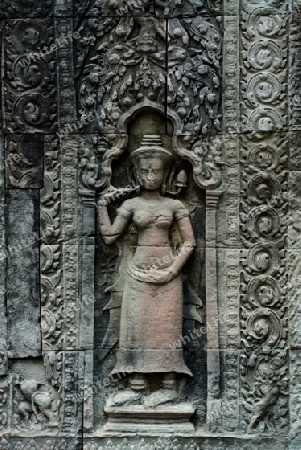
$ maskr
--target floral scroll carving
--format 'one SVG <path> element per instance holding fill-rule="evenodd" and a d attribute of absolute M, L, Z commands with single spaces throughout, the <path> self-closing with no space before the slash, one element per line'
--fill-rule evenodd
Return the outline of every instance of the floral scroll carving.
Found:
<path fill-rule="evenodd" d="M 92 18 L 83 22 L 79 28 L 80 38 L 78 44 L 77 64 L 78 68 L 80 113 L 82 118 L 96 113 L 98 120 L 98 130 L 113 133 L 121 131 L 118 127 L 122 115 L 129 109 L 146 102 L 154 102 L 163 105 L 167 94 L 167 107 L 180 117 L 177 129 L 178 134 L 185 134 L 194 138 L 199 134 L 206 134 L 211 130 L 220 130 L 220 116 L 219 109 L 220 87 L 219 77 L 220 71 L 221 47 L 220 34 L 217 22 L 213 23 L 208 16 L 191 19 L 172 19 L 167 33 L 164 21 L 153 17 L 109 18 L 105 19 L 93 11 Z M 168 61 L 168 72 L 166 76 L 165 61 Z M 167 75 L 167 92 L 165 89 Z"/>

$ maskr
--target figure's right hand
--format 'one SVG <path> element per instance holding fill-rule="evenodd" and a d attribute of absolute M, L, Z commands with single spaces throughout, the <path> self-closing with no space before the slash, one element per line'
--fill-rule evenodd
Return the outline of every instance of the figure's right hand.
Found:
<path fill-rule="evenodd" d="M 118 196 L 118 192 L 117 190 L 115 191 L 108 192 L 104 194 L 103 194 L 97 202 L 97 206 L 100 207 L 105 207 L 112 202 L 114 202 Z"/>
<path fill-rule="evenodd" d="M 98 200 L 97 203 L 97 207 L 106 207 L 108 204 L 107 200 L 104 198 L 102 198 Z"/>
<path fill-rule="evenodd" d="M 106 192 L 107 193 L 102 194 L 100 198 L 97 202 L 97 206 L 100 207 L 104 207 L 113 202 L 132 193 L 135 189 L 134 185 L 130 185 L 124 188 L 119 188 L 119 189 L 111 187 L 111 189 Z"/>

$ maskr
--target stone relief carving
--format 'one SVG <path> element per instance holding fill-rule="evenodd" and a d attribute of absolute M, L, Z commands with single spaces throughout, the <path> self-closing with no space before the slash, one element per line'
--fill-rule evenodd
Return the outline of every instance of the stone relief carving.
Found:
<path fill-rule="evenodd" d="M 78 449 L 122 448 L 252 449 L 269 448 L 269 436 L 282 435 L 280 446 L 300 448 L 299 391 L 300 380 L 299 227 L 300 30 L 300 2 L 268 1 L 230 2 L 189 0 L 107 0 L 3 1 L 0 7 L 3 70 L 2 95 L 4 138 L 0 135 L 5 171 L 0 167 L 2 269 L 1 273 L 0 432 L 1 449 Z M 101 396 L 95 391 L 95 380 L 112 370 L 120 333 L 117 325 L 126 312 L 120 308 L 125 280 L 116 278 L 116 268 L 126 274 L 129 266 L 126 258 L 134 248 L 138 230 L 130 228 L 100 262 L 94 219 L 95 200 L 102 193 L 112 218 L 116 210 L 141 201 L 138 179 L 130 172 L 128 185 L 119 170 L 135 146 L 127 127 L 130 118 L 136 121 L 145 110 L 162 114 L 165 128 L 163 134 L 173 138 L 158 147 L 172 153 L 184 163 L 182 169 L 171 170 L 163 185 L 162 199 L 170 206 L 181 199 L 188 206 L 197 246 L 186 261 L 190 271 L 194 265 L 207 271 L 204 298 L 188 282 L 184 268 L 178 271 L 183 275 L 184 309 L 177 328 L 177 340 L 189 336 L 189 343 L 181 342 L 178 350 L 185 353 L 181 365 L 200 372 L 184 387 L 180 376 L 160 375 L 146 394 L 133 395 L 128 386 L 146 387 L 143 377 L 123 377 L 118 392 L 109 387 Z M 6 273 L 11 268 L 6 213 L 11 192 L 20 197 L 24 191 L 40 191 L 40 236 L 32 236 L 40 249 L 41 321 L 43 379 L 36 372 L 15 376 L 7 346 L 6 320 L 11 321 L 11 310 L 5 299 Z M 95 424 L 106 423 L 99 411 L 113 407 L 133 409 L 145 402 L 151 410 L 183 405 L 186 394 L 192 404 L 188 412 L 182 411 L 182 424 L 196 410 L 193 420 L 199 435 L 165 442 L 148 437 L 114 438 L 101 436 Z M 128 270 L 146 294 L 149 282 L 136 277 L 163 276 L 156 290 L 168 289 L 177 276 L 167 281 L 168 263 L 154 274 L 132 268 Z M 105 346 L 100 349 L 94 326 L 110 312 Z M 191 191 L 193 183 L 200 189 L 198 193 L 204 215 L 195 213 Z M 46 52 L 61 37 L 79 31 L 55 51 Z M 204 355 L 206 339 L 218 357 Z M 44 436 L 59 431 L 70 435 L 65 439 Z M 111 302 L 100 314 L 100 303 L 111 295 Z M 231 439 L 214 437 L 213 433 L 232 432 Z M 89 437 L 73 437 L 83 425 Z M 206 338 L 194 334 L 206 325 Z M 171 230 L 179 246 L 181 233 Z M 82 392 L 83 385 L 94 388 L 90 394 Z M 258 434 L 264 434 L 266 442 L 257 442 Z M 216 235 L 212 232 L 217 210 Z M 290 429 L 293 442 L 286 441 Z M 221 186 L 224 192 L 217 207 Z M 243 432 L 245 443 L 236 437 Z M 104 290 L 103 298 L 94 295 Z M 27 361 L 34 367 L 37 359 Z M 27 437 L 33 431 L 38 438 Z"/>
<path fill-rule="evenodd" d="M 150 448 L 149 445 L 145 439 L 141 439 L 133 448 L 131 443 L 125 438 L 121 443 L 117 445 L 110 440 L 107 440 L 104 449 L 109 450 L 115 448 L 119 450 L 127 450 L 131 448 L 146 450 Z M 152 448 L 168 450 L 180 450 L 183 448 L 183 444 L 176 439 L 168 439 L 160 438 L 162 439 L 157 439 L 154 443 Z M 97 443 L 93 442 L 84 444 L 84 450 L 101 450 Z M 187 450 L 200 450 L 200 448 L 197 444 L 191 441 L 184 445 Z"/>
<path fill-rule="evenodd" d="M 243 129 L 252 132 L 241 139 L 243 148 L 242 193 L 240 208 L 241 239 L 244 245 L 249 250 L 241 264 L 241 338 L 245 353 L 242 358 L 243 396 L 244 400 L 242 407 L 247 413 L 243 413 L 243 422 L 249 433 L 253 433 L 257 430 L 268 431 L 276 426 L 280 432 L 286 433 L 288 422 L 288 376 L 287 279 L 285 273 L 285 262 L 287 243 L 287 153 L 288 144 L 287 137 L 280 132 L 287 127 L 287 99 L 284 87 L 287 80 L 287 34 L 288 16 L 281 8 L 281 3 L 275 3 L 268 6 L 245 4 L 241 14 L 242 42 L 244 50 L 242 54 L 242 99 Z"/>
<path fill-rule="evenodd" d="M 200 139 L 200 135 L 208 135 L 220 130 L 220 71 L 221 45 L 219 23 L 204 12 L 201 17 L 169 20 L 168 31 L 164 21 L 158 18 L 148 17 L 152 10 L 145 6 L 146 19 L 140 16 L 138 3 L 129 5 L 127 12 L 122 17 L 120 5 L 116 5 L 115 15 L 110 12 L 103 14 L 109 4 L 96 2 L 94 9 L 90 10 L 90 19 L 84 19 L 79 23 L 78 30 L 81 37 L 77 42 L 77 67 L 79 118 L 83 131 L 104 133 L 104 140 L 109 148 L 105 150 L 101 169 L 102 177 L 97 181 L 97 161 L 102 158 L 95 151 L 96 163 L 93 155 L 82 158 L 83 166 L 79 183 L 89 189 L 94 185 L 96 189 L 107 189 L 107 197 L 111 196 L 111 201 L 119 201 L 125 195 L 131 195 L 134 186 L 126 186 L 122 189 L 112 188 L 112 160 L 119 159 L 127 145 L 127 132 L 125 124 L 129 118 L 139 114 L 143 109 L 164 112 L 165 98 L 167 111 L 172 121 L 176 121 L 173 147 L 178 155 L 192 163 L 195 183 L 203 189 L 216 189 L 221 183 L 220 157 L 222 146 L 221 140 L 210 135 L 207 141 Z M 111 320 L 118 324 L 120 308 L 114 307 L 110 309 Z M 179 176 L 171 190 L 177 190 L 187 182 Z M 116 344 L 117 338 L 109 327 L 108 342 Z M 166 84 L 166 60 L 168 64 L 168 79 Z M 98 119 L 94 122 L 86 119 L 94 116 Z M 108 354 L 108 349 L 104 348 L 101 353 Z M 106 284 L 109 273 L 103 276 Z M 108 267 L 105 263 L 104 270 L 108 273 Z M 132 14 L 128 14 L 129 10 L 133 5 Z"/>
<path fill-rule="evenodd" d="M 6 18 L 38 17 L 36 18 L 46 17 L 52 13 L 53 0 L 47 0 L 43 1 L 39 0 L 38 1 L 28 0 L 22 1 L 14 0 L 10 1 L 4 0 L 1 5 L 0 16 L 1 19 Z"/>
<path fill-rule="evenodd" d="M 45 383 L 40 383 L 33 379 L 30 380 L 16 381 L 15 384 L 18 388 L 18 393 L 15 397 L 15 402 L 17 406 L 17 414 L 23 422 L 24 427 L 27 423 L 30 427 L 34 426 L 36 428 L 36 423 L 42 423 L 46 420 L 49 427 L 58 427 L 58 415 L 59 401 L 57 392 L 52 387 L 52 386 Z"/>
<path fill-rule="evenodd" d="M 180 273 L 183 266 L 192 252 L 195 242 L 188 212 L 180 201 L 161 196 L 160 189 L 167 194 L 171 194 L 166 185 L 169 166 L 172 160 L 172 153 L 163 147 L 160 138 L 156 136 L 144 136 L 141 146 L 132 153 L 131 157 L 134 162 L 137 173 L 138 189 L 141 189 L 141 195 L 130 200 L 126 200 L 117 211 L 117 217 L 112 225 L 108 215 L 107 205 L 113 198 L 105 195 L 98 201 L 99 223 L 100 230 L 106 243 L 111 244 L 117 240 L 131 221 L 137 230 L 138 243 L 132 259 L 127 262 L 127 275 L 125 275 L 125 284 L 122 288 L 123 292 L 117 362 L 112 374 L 127 372 L 132 375 L 129 382 L 130 390 L 117 393 L 111 401 L 113 405 L 140 404 L 141 393 L 147 390 L 147 374 L 163 373 L 160 390 L 145 397 L 144 404 L 148 407 L 154 407 L 163 404 L 175 402 L 180 397 L 176 390 L 176 381 L 175 374 L 192 375 L 184 362 L 182 348 L 171 350 L 170 346 L 181 338 L 182 322 L 182 285 Z M 176 254 L 168 243 L 170 230 L 175 220 L 177 224 L 183 244 Z M 185 187 L 185 174 L 180 173 L 177 178 L 175 195 L 180 194 L 181 187 Z M 155 329 L 160 329 L 162 334 L 154 337 Z M 162 324 L 158 322 L 161 318 Z"/>
<path fill-rule="evenodd" d="M 191 152 L 189 152 L 182 147 L 175 145 L 174 148 L 179 155 L 192 162 L 194 179 L 202 187 L 213 188 L 220 185 L 221 179 L 219 164 L 220 160 L 221 142 L 217 139 L 212 141 L 211 147 L 206 141 L 199 140 Z M 95 185 L 101 189 L 105 188 L 105 194 L 106 202 L 114 202 L 119 200 L 125 196 L 137 195 L 137 188 L 139 190 L 139 184 L 136 176 L 126 188 L 117 188 L 111 184 L 114 173 L 112 170 L 112 160 L 119 157 L 125 149 L 129 139 L 124 135 L 115 140 L 113 135 L 113 148 L 106 148 L 108 144 L 105 145 L 101 171 L 102 177 L 99 181 L 95 181 Z M 110 323 L 107 330 L 107 334 L 102 344 L 101 358 L 105 358 L 109 351 L 118 341 L 119 337 L 115 330 L 119 328 L 120 314 L 120 306 L 122 301 L 123 281 L 123 277 L 112 278 L 108 283 L 108 276 L 111 272 L 108 264 L 104 266 L 104 282 L 107 289 L 112 291 L 111 299 L 105 310 L 110 310 Z M 165 175 L 166 179 L 164 183 L 163 190 L 168 197 L 179 196 L 187 184 L 186 176 L 182 169 L 177 171 L 172 169 L 169 176 Z M 202 320 L 198 315 L 197 310 L 202 304 L 197 294 L 194 293 L 192 287 L 186 287 L 185 295 L 184 314 L 185 320 L 193 322 Z M 120 391 L 120 403 L 118 406 L 119 398 L 115 393 L 107 402 L 107 414 L 112 414 L 115 395 L 116 396 L 118 408 L 124 402 L 128 409 L 131 409 L 127 404 L 131 404 L 131 399 L 141 407 L 141 396 L 131 392 Z M 95 176 L 95 161 L 92 156 L 85 155 L 85 160 L 90 162 L 86 178 L 94 184 Z M 117 273 L 122 273 L 127 271 L 127 264 L 124 256 L 107 262 L 114 265 L 117 260 Z M 161 403 L 168 403 L 167 397 L 163 398 L 162 392 L 158 391 L 149 397 L 156 397 L 158 405 Z M 145 140 L 151 145 L 152 139 L 154 139 L 154 144 L 160 145 L 157 136 L 146 136 Z M 179 401 L 179 395 L 174 392 L 169 393 L 170 399 Z M 130 231 L 128 245 L 137 245 L 132 241 L 131 243 L 131 236 L 135 238 L 135 231 Z M 175 383 L 171 380 L 164 384 L 171 386 L 169 387 L 174 389 Z M 138 345 L 136 352 L 139 356 L 139 342 L 135 344 L 134 340 L 132 346 Z M 168 344 L 171 338 L 168 332 L 165 340 Z M 132 372 L 131 368 L 127 367 L 125 372 Z M 130 252 L 122 247 L 122 253 Z M 195 333 L 193 325 L 191 329 L 192 334 Z M 140 389 L 145 384 L 140 381 Z M 105 139 L 110 140 L 110 136 L 108 134 Z M 123 360 L 123 367 L 128 365 Z M 121 329 L 122 327 L 122 313 L 121 311 Z M 208 242 L 215 242 L 210 240 L 208 235 Z M 177 142 L 175 137 L 172 142 Z M 152 276 L 152 270 L 150 270 L 150 276 Z M 160 276 L 161 270 L 157 270 Z M 84 166 L 88 167 L 87 161 Z M 146 396 L 145 400 L 147 403 L 148 399 Z M 147 270 L 144 276 L 147 277 Z M 150 373 L 153 373 L 150 367 Z M 130 201 L 134 202 L 135 198 Z M 162 275 L 166 272 L 163 270 Z"/>
<path fill-rule="evenodd" d="M 41 188 L 43 175 L 42 171 L 43 155 L 43 144 L 44 144 L 42 136 L 36 135 L 25 135 L 21 136 L 7 137 L 6 160 L 6 184 L 8 188 Z"/>
<path fill-rule="evenodd" d="M 81 448 L 78 438 L 68 438 L 64 439 L 54 438 L 48 438 L 39 440 L 35 439 L 16 439 L 8 441 L 8 440 L 4 438 L 0 442 L 2 446 L 3 450 L 37 450 L 39 449 L 44 450 L 48 450 L 54 446 L 57 445 L 60 450 L 74 450 L 72 449 L 78 450 Z"/>
<path fill-rule="evenodd" d="M 44 188 L 41 191 L 40 203 L 41 202 L 40 212 L 41 232 L 40 264 L 41 276 L 41 299 L 42 303 L 41 314 L 41 328 L 43 339 L 42 345 L 44 350 L 61 350 L 63 338 L 62 329 L 64 313 L 64 309 L 62 295 L 62 285 L 62 255 L 61 246 L 58 244 L 61 240 L 61 193 L 60 170 L 60 156 L 57 139 L 50 137 L 46 137 L 45 150 Z"/>
<path fill-rule="evenodd" d="M 244 395 L 245 402 L 243 406 L 250 415 L 248 431 L 253 432 L 258 427 L 263 431 L 269 429 L 277 422 L 279 427 L 285 430 L 287 426 L 287 339 L 287 310 L 286 303 L 287 291 L 284 264 L 287 223 L 285 219 L 287 208 L 286 198 L 287 176 L 284 165 L 277 167 L 277 171 L 271 172 L 273 161 L 269 156 L 269 150 L 265 147 L 258 147 L 253 145 L 249 154 L 250 165 L 247 159 L 242 174 L 242 187 L 244 191 L 241 204 L 241 236 L 245 247 L 249 248 L 249 252 L 243 252 L 241 282 L 241 324 L 242 342 L 246 352 L 242 364 L 242 372 L 246 385 Z M 286 158 L 281 163 L 285 164 Z M 264 155 L 259 158 L 258 154 Z"/>
<path fill-rule="evenodd" d="M 105 20 L 101 15 L 83 22 L 79 28 L 80 38 L 78 44 L 77 66 L 80 83 L 79 92 L 80 113 L 82 121 L 91 114 L 97 114 L 98 130 L 107 133 L 119 132 L 117 125 L 121 116 L 129 109 L 143 102 L 157 102 L 163 106 L 167 95 L 167 107 L 176 112 L 180 118 L 177 133 L 190 135 L 195 139 L 199 133 L 206 134 L 212 129 L 220 130 L 220 116 L 219 109 L 220 87 L 219 76 L 220 70 L 221 48 L 220 34 L 217 23 L 213 23 L 208 16 L 190 19 L 174 19 L 169 22 L 168 36 L 164 21 L 151 17 L 112 18 Z M 165 78 L 165 60 L 168 60 L 168 69 L 167 92 Z"/>
<path fill-rule="evenodd" d="M 10 132 L 35 132 L 39 133 L 55 131 L 56 104 L 52 99 L 56 96 L 55 81 L 55 63 L 52 57 L 52 52 L 42 52 L 43 48 L 49 48 L 53 42 L 53 26 L 50 20 L 43 20 L 26 19 L 12 22 L 6 26 L 4 38 L 5 46 L 5 85 L 6 89 L 5 106 L 6 110 L 5 121 L 5 131 Z"/>

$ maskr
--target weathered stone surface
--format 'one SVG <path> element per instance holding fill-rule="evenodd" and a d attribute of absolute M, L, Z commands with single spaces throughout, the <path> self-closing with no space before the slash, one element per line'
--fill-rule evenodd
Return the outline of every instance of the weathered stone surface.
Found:
<path fill-rule="evenodd" d="M 40 356 L 41 350 L 40 307 L 39 246 L 39 218 L 38 214 L 39 194 L 38 190 L 6 190 L 6 197 L 6 221 L 7 243 L 7 308 L 9 341 L 8 339 L 9 356 L 15 358 L 19 357 L 24 358 L 30 356 Z"/>
<path fill-rule="evenodd" d="M 20 134 L 31 133 L 50 133 L 56 131 L 56 71 L 53 55 L 54 35 L 53 22 L 48 18 L 46 19 L 37 19 L 9 20 L 4 24 L 3 37 L 3 47 L 5 70 L 3 82 L 5 87 L 5 95 L 3 107 L 5 112 L 3 119 L 4 128 L 6 132 Z"/>
<path fill-rule="evenodd" d="M 31 135 L 26 134 L 19 136 L 7 136 L 6 141 L 5 164 L 6 162 L 6 188 L 41 188 L 43 185 L 43 165 L 44 143 L 43 136 L 35 134 Z"/>
<path fill-rule="evenodd" d="M 52 14 L 53 8 L 53 0 L 39 0 L 34 2 L 30 0 L 28 1 L 20 2 L 17 0 L 7 1 L 9 0 L 2 0 L 0 7 L 0 19 L 8 19 L 39 18 L 43 18 L 48 16 Z"/>
<path fill-rule="evenodd" d="M 300 155 L 301 1 L 193 0 L 19 0 L 3 0 L 0 6 L 1 59 L 0 200 L 0 416 L 0 448 L 9 450 L 58 448 L 64 450 L 182 450 L 301 450 L 300 394 L 300 205 L 301 159 Z"/>

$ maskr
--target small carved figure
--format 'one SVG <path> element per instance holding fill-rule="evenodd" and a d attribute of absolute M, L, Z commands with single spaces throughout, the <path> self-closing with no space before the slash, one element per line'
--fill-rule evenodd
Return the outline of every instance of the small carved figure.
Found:
<path fill-rule="evenodd" d="M 135 225 L 138 235 L 138 243 L 134 253 L 128 261 L 122 300 L 119 342 L 116 365 L 111 374 L 129 373 L 129 388 L 114 396 L 114 405 L 141 402 L 141 393 L 145 393 L 148 385 L 147 376 L 151 374 L 159 374 L 161 381 L 161 388 L 144 397 L 144 404 L 149 407 L 176 401 L 178 397 L 176 386 L 176 374 L 193 376 L 184 361 L 181 343 L 182 325 L 182 305 L 183 301 L 181 271 L 194 249 L 195 241 L 188 211 L 180 201 L 164 196 L 165 186 L 172 160 L 171 152 L 162 147 L 161 140 L 154 136 L 145 136 L 141 147 L 132 153 L 132 159 L 136 168 L 141 194 L 137 197 L 124 201 L 117 211 L 117 217 L 112 225 L 108 214 L 107 205 L 112 198 L 105 195 L 98 201 L 99 227 L 106 244 L 111 244 L 118 240 L 130 223 Z M 179 252 L 175 254 L 170 244 L 170 229 L 176 221 L 183 243 Z"/>
<path fill-rule="evenodd" d="M 256 386 L 256 391 L 258 396 L 258 400 L 254 403 L 253 407 L 252 412 L 250 423 L 248 427 L 248 432 L 252 432 L 259 423 L 262 429 L 265 425 L 264 416 L 269 414 L 271 408 L 275 405 L 279 395 L 280 390 L 278 386 L 271 381 L 273 373 L 273 368 L 267 364 L 263 364 L 262 366 L 257 369 L 256 374 L 257 381 Z"/>
<path fill-rule="evenodd" d="M 38 382 L 33 379 L 29 380 L 25 380 L 20 383 L 20 390 L 23 396 L 23 400 L 19 402 L 18 408 L 19 414 L 27 420 L 32 412 L 38 421 L 39 413 L 41 413 L 49 421 L 48 423 L 49 427 L 58 427 L 58 414 L 59 402 L 57 394 L 53 388 L 44 383 Z"/>

